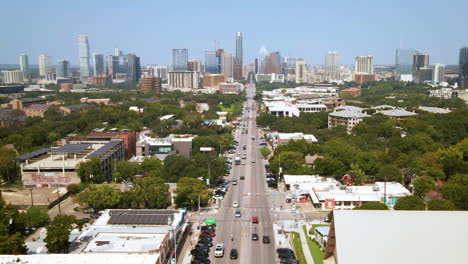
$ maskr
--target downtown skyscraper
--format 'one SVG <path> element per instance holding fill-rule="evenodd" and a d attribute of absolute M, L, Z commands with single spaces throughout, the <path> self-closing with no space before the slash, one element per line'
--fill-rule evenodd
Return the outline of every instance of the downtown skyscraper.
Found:
<path fill-rule="evenodd" d="M 57 64 L 56 73 L 57 77 L 65 78 L 70 77 L 70 64 L 68 60 L 62 59 L 64 60 L 59 60 Z"/>
<path fill-rule="evenodd" d="M 173 71 L 187 71 L 188 67 L 188 49 L 184 48 L 180 48 L 182 49 L 173 49 Z"/>
<path fill-rule="evenodd" d="M 45 76 L 50 74 L 51 72 L 50 57 L 44 54 L 41 54 L 38 59 L 39 65 L 39 75 L 41 76 Z"/>
<path fill-rule="evenodd" d="M 459 54 L 459 63 L 460 77 L 461 85 L 467 85 L 468 83 L 468 46 L 461 48 Z"/>
<path fill-rule="evenodd" d="M 420 54 L 420 52 L 414 49 L 406 49 L 400 48 L 396 50 L 395 65 L 396 71 L 396 75 L 408 74 L 412 74 L 413 60 L 413 56 L 419 54 Z"/>
<path fill-rule="evenodd" d="M 22 71 L 25 78 L 28 79 L 29 73 L 29 62 L 28 55 L 26 54 L 22 54 L 20 57 L 20 70 Z"/>
<path fill-rule="evenodd" d="M 339 81 L 340 79 L 340 58 L 339 54 L 335 51 L 331 51 L 326 54 L 325 59 L 325 74 L 327 81 Z"/>
<path fill-rule="evenodd" d="M 105 72 L 104 55 L 102 54 L 97 53 L 93 53 L 93 70 L 94 76 L 98 76 Z"/>
<path fill-rule="evenodd" d="M 236 45 L 235 56 L 233 64 L 233 76 L 235 80 L 242 80 L 243 74 L 243 40 L 242 33 L 237 31 L 236 36 Z"/>
<path fill-rule="evenodd" d="M 90 53 L 88 40 L 88 36 L 84 35 L 80 35 L 78 38 L 79 57 L 80 69 L 81 77 L 88 77 L 91 75 L 90 72 L 90 60 L 89 62 Z"/>

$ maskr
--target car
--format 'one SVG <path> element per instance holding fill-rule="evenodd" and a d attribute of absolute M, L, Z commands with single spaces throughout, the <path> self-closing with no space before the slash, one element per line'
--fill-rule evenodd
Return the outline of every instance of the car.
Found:
<path fill-rule="evenodd" d="M 200 262 L 201 263 L 205 264 L 209 264 L 212 262 L 207 258 L 209 257 L 197 256 L 193 259 Z"/>
<path fill-rule="evenodd" d="M 191 255 L 194 256 L 204 256 L 208 257 L 209 255 L 209 251 L 201 249 L 192 249 L 190 252 Z"/>
<path fill-rule="evenodd" d="M 84 223 L 89 223 L 90 222 L 90 218 L 83 218 Z"/>
<path fill-rule="evenodd" d="M 90 217 L 92 219 L 97 219 L 101 216 L 98 214 L 91 214 Z"/>
<path fill-rule="evenodd" d="M 257 241 L 259 238 L 258 234 L 256 233 L 252 233 L 252 239 L 253 241 Z"/>
<path fill-rule="evenodd" d="M 201 233 L 209 236 L 214 237 L 217 235 L 213 232 L 209 231 L 204 231 Z"/>
<path fill-rule="evenodd" d="M 233 180 L 232 183 L 233 185 L 237 185 L 238 183 L 238 181 L 237 180 Z"/>
<path fill-rule="evenodd" d="M 215 200 L 223 200 L 224 197 L 220 195 L 216 194 L 218 195 L 214 195 L 213 198 Z"/>
<path fill-rule="evenodd" d="M 324 222 L 329 223 L 331 222 L 331 220 L 330 216 L 326 216 L 324 219 Z"/>
<path fill-rule="evenodd" d="M 245 176 L 240 176 L 240 180 L 245 180 Z"/>
<path fill-rule="evenodd" d="M 258 224 L 259 222 L 259 220 L 257 216 L 253 216 L 255 217 L 252 217 L 252 223 L 255 224 L 255 223 Z"/>
<path fill-rule="evenodd" d="M 230 259 L 237 259 L 238 257 L 238 253 L 237 249 L 233 248 L 232 250 L 231 248 L 230 255 Z"/>
<path fill-rule="evenodd" d="M 206 239 L 207 240 L 211 242 L 213 240 L 211 236 L 207 235 L 202 233 L 201 235 L 200 233 L 200 238 Z"/>
<path fill-rule="evenodd" d="M 234 201 L 232 205 L 233 208 L 238 208 L 239 207 L 239 203 L 236 201 Z"/>
<path fill-rule="evenodd" d="M 292 249 L 288 248 L 279 248 L 275 251 L 279 254 L 282 253 L 288 253 L 292 255 L 294 255 L 294 251 Z"/>
<path fill-rule="evenodd" d="M 299 264 L 299 261 L 295 259 L 291 258 L 281 258 L 280 260 L 280 264 Z"/>
<path fill-rule="evenodd" d="M 256 163 L 256 160 L 251 160 L 252 163 Z"/>
<path fill-rule="evenodd" d="M 83 209 L 83 213 L 89 214 L 94 213 L 95 210 L 92 208 L 88 208 L 84 210 Z"/>
<path fill-rule="evenodd" d="M 216 256 L 214 257 L 223 257 L 224 255 L 224 244 L 222 243 L 218 243 L 216 246 L 214 255 Z"/>
<path fill-rule="evenodd" d="M 252 136 L 252 140 L 255 140 L 255 138 L 256 137 Z"/>
<path fill-rule="evenodd" d="M 206 226 L 201 226 L 201 230 L 202 232 L 207 230 L 210 231 L 215 232 L 215 226 L 211 225 L 204 225 Z"/>
<path fill-rule="evenodd" d="M 195 245 L 195 249 L 198 250 L 205 252 L 205 251 L 207 252 L 211 251 L 210 250 L 209 246 L 202 243 L 199 243 Z"/>
<path fill-rule="evenodd" d="M 198 243 L 201 244 L 205 245 L 209 247 L 212 247 L 213 245 L 213 243 L 207 240 L 199 240 Z"/>
<path fill-rule="evenodd" d="M 241 217 L 241 211 L 240 210 L 236 210 L 235 213 L 235 217 Z"/>
<path fill-rule="evenodd" d="M 264 244 L 269 244 L 270 242 L 270 237 L 266 235 L 264 235 L 262 241 Z"/>
<path fill-rule="evenodd" d="M 243 165 L 246 165 L 246 163 L 244 162 L 240 163 Z"/>

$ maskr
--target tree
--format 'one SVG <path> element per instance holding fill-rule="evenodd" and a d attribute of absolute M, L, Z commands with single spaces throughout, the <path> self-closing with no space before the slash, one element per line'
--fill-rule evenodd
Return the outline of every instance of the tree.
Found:
<path fill-rule="evenodd" d="M 264 147 L 260 149 L 260 154 L 265 158 L 263 159 L 267 159 L 270 154 L 271 154 L 271 150 L 269 148 L 265 147 Z"/>
<path fill-rule="evenodd" d="M 209 199 L 208 192 L 206 188 L 206 184 L 201 180 L 185 177 L 177 181 L 177 186 L 174 192 L 175 197 L 174 198 L 175 204 L 177 208 L 184 207 L 188 207 L 188 208 L 196 206 L 200 197 L 200 203 L 206 203 Z"/>
<path fill-rule="evenodd" d="M 468 174 L 456 174 L 449 179 L 442 187 L 442 193 L 444 197 L 451 201 L 459 208 L 463 210 L 468 210 Z"/>
<path fill-rule="evenodd" d="M 123 180 L 127 180 L 139 173 L 138 172 L 139 170 L 139 165 L 136 163 L 130 162 L 126 160 L 122 160 L 115 163 L 115 170 L 113 174 L 113 178 L 118 182 L 122 182 Z"/>
<path fill-rule="evenodd" d="M 366 181 L 367 177 L 363 170 L 359 168 L 359 166 L 353 163 L 352 165 L 351 163 L 351 170 L 348 171 L 348 175 L 349 174 L 354 178 L 354 182 L 357 184 L 360 184 Z"/>
<path fill-rule="evenodd" d="M 163 166 L 164 166 L 162 161 L 156 157 L 145 157 L 141 164 L 140 165 L 140 170 L 144 173 L 142 174 L 147 174 L 152 176 L 157 175 L 161 176 L 162 174 Z"/>
<path fill-rule="evenodd" d="M 354 208 L 354 210 L 388 210 L 388 207 L 384 203 L 371 201 L 369 202 L 363 203 L 362 205 Z"/>
<path fill-rule="evenodd" d="M 72 194 L 76 194 L 80 192 L 81 190 L 81 188 L 79 184 L 71 184 L 67 185 L 67 192 L 71 193 Z"/>
<path fill-rule="evenodd" d="M 387 164 L 389 165 L 384 165 L 381 167 L 380 168 L 376 176 L 377 179 L 383 181 L 393 181 L 397 182 L 401 180 L 401 175 L 400 171 L 397 166 L 396 166 L 392 164 Z"/>
<path fill-rule="evenodd" d="M 99 158 L 93 157 L 87 161 L 81 162 L 78 165 L 78 175 L 80 176 L 81 182 L 85 183 L 89 182 L 98 183 L 102 183 L 104 180 L 104 174 L 102 170 L 101 160 Z"/>
<path fill-rule="evenodd" d="M 87 204 L 91 207 L 97 210 L 100 210 L 112 208 L 116 208 L 119 204 L 121 200 L 122 196 L 120 191 L 108 185 L 99 185 L 95 186 L 91 186 L 86 190 L 77 195 L 77 201 L 82 204 Z"/>
<path fill-rule="evenodd" d="M 276 175 L 279 175 L 279 167 L 281 166 L 283 174 L 291 174 L 300 175 L 304 173 L 305 167 L 305 161 L 304 157 L 301 153 L 289 151 L 285 151 L 276 156 L 271 157 L 269 161 L 272 172 Z"/>
<path fill-rule="evenodd" d="M 141 208 L 162 209 L 167 208 L 171 203 L 170 195 L 169 190 L 169 185 L 165 183 L 163 179 L 155 177 L 144 177 L 146 178 L 139 179 L 135 181 L 134 185 L 130 191 L 132 194 L 127 198 L 130 205 L 129 207 L 136 208 Z"/>
<path fill-rule="evenodd" d="M 184 177 L 196 177 L 193 173 L 197 171 L 193 164 L 191 160 L 181 155 L 170 155 L 165 158 L 164 163 L 164 167 L 162 173 L 163 178 L 169 182 L 176 182 L 180 179 Z M 203 164 L 198 164 L 198 166 L 206 166 Z"/>
<path fill-rule="evenodd" d="M 68 253 L 69 243 L 69 238 L 72 228 L 72 224 L 76 222 L 76 217 L 74 216 L 61 215 L 57 215 L 50 224 L 46 227 L 47 231 L 47 235 L 44 241 L 49 253 L 61 253 L 65 252 Z"/>
<path fill-rule="evenodd" d="M 413 185 L 416 191 L 420 197 L 422 197 L 427 194 L 430 190 L 432 190 L 436 188 L 436 183 L 431 177 L 427 176 L 422 176 L 424 177 L 420 177 L 416 178 L 413 182 Z"/>
<path fill-rule="evenodd" d="M 347 169 L 346 165 L 341 161 L 337 159 L 330 157 L 326 157 L 322 159 L 318 159 L 314 162 L 315 168 L 315 173 L 322 175 L 329 176 L 340 177 L 344 175 L 346 173 Z"/>
<path fill-rule="evenodd" d="M 428 210 L 435 211 L 452 211 L 457 210 L 457 209 L 453 202 L 443 199 L 432 199 L 434 200 L 430 200 L 427 204 L 428 206 Z"/>
<path fill-rule="evenodd" d="M 396 210 L 426 210 L 426 206 L 424 202 L 421 198 L 414 196 L 407 196 L 398 199 L 396 204 L 394 208 Z"/>
<path fill-rule="evenodd" d="M 14 150 L 1 147 L 0 150 L 0 175 L 3 180 L 4 181 L 8 183 L 15 183 L 19 178 L 19 170 L 17 165 L 15 161 L 16 156 L 16 152 Z"/>
<path fill-rule="evenodd" d="M 49 222 L 49 216 L 46 209 L 43 209 L 39 207 L 35 207 L 33 206 L 28 209 L 26 214 L 28 215 L 28 221 L 30 221 L 30 226 L 36 226 L 34 227 L 43 226 Z"/>
<path fill-rule="evenodd" d="M 0 235 L 0 254 L 3 255 L 22 255 L 27 253 L 27 249 L 25 245 L 24 240 L 20 235 L 19 233 L 16 233 L 12 235 Z"/>

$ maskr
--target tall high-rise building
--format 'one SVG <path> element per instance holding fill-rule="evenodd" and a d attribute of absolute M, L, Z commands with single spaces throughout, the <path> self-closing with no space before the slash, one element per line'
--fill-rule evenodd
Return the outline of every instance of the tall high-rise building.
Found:
<path fill-rule="evenodd" d="M 361 73 L 370 74 L 374 74 L 374 65 L 373 56 L 369 56 L 357 56 L 355 59 L 355 73 Z"/>
<path fill-rule="evenodd" d="M 123 56 L 123 54 L 122 50 L 121 50 L 118 48 L 114 48 L 114 56 Z"/>
<path fill-rule="evenodd" d="M 199 59 L 189 59 L 188 62 L 188 71 L 202 72 L 201 71 L 201 60 Z"/>
<path fill-rule="evenodd" d="M 281 74 L 281 56 L 279 52 L 271 52 L 266 59 L 264 64 L 263 71 L 264 74 L 270 74 L 274 73 L 277 74 Z"/>
<path fill-rule="evenodd" d="M 234 67 L 233 58 L 233 54 L 230 52 L 223 52 L 221 56 L 221 73 L 225 73 L 226 74 L 228 78 L 233 78 L 233 65 Z"/>
<path fill-rule="evenodd" d="M 257 70 L 256 74 L 261 74 L 265 73 L 264 71 L 264 67 L 266 60 L 268 56 L 268 52 L 266 48 L 267 47 L 262 46 L 259 51 L 257 56 L 258 60 L 257 65 Z"/>
<path fill-rule="evenodd" d="M 119 73 L 119 56 L 116 56 L 110 55 L 106 57 L 107 70 L 105 71 L 110 75 L 112 75 L 112 78 L 116 78 L 116 74 Z"/>
<path fill-rule="evenodd" d="M 326 54 L 325 59 L 325 74 L 327 81 L 336 81 L 340 80 L 340 58 L 339 54 L 335 51 L 331 51 Z"/>
<path fill-rule="evenodd" d="M 88 77 L 91 75 L 90 72 L 90 64 L 89 59 L 90 55 L 88 39 L 88 36 L 84 35 L 80 35 L 78 38 L 79 56 L 81 77 Z"/>
<path fill-rule="evenodd" d="M 180 48 L 182 49 L 173 49 L 173 71 L 186 71 L 188 70 L 187 65 L 188 67 L 188 49 L 184 48 Z"/>
<path fill-rule="evenodd" d="M 444 77 L 445 73 L 445 66 L 446 65 L 437 63 L 437 64 L 434 65 L 433 76 L 432 81 L 435 83 L 440 83 L 445 81 Z"/>
<path fill-rule="evenodd" d="M 97 53 L 93 53 L 93 70 L 94 76 L 98 76 L 105 72 L 104 61 L 104 55 L 102 54 Z"/>
<path fill-rule="evenodd" d="M 305 63 L 303 59 L 300 58 L 296 60 L 295 71 L 296 84 L 297 83 L 303 83 L 305 82 L 306 74 L 305 67 Z"/>
<path fill-rule="evenodd" d="M 41 76 L 45 76 L 51 73 L 50 57 L 44 54 L 41 54 L 38 59 L 39 65 L 39 75 Z"/>
<path fill-rule="evenodd" d="M 236 47 L 234 65 L 234 79 L 237 80 L 242 80 L 243 58 L 243 40 L 242 33 L 237 31 L 236 36 Z"/>
<path fill-rule="evenodd" d="M 4 83 L 7 84 L 14 84 L 23 83 L 24 81 L 24 72 L 20 70 L 15 70 L 13 71 L 2 71 L 2 73 L 4 77 Z"/>
<path fill-rule="evenodd" d="M 28 55 L 26 54 L 22 54 L 20 57 L 20 70 L 24 73 L 24 77 L 27 79 L 29 75 L 29 64 Z"/>
<path fill-rule="evenodd" d="M 396 71 L 396 75 L 408 74 L 412 74 L 413 62 L 413 56 L 419 54 L 420 54 L 420 52 L 414 49 L 403 49 L 399 48 L 401 49 L 396 49 L 395 65 Z"/>
<path fill-rule="evenodd" d="M 428 68 L 429 64 L 429 55 L 422 54 L 418 54 L 413 56 L 413 75 L 417 75 L 419 72 L 421 68 Z"/>
<path fill-rule="evenodd" d="M 127 80 L 131 81 L 132 82 L 137 82 L 140 80 L 141 74 L 140 58 L 138 57 L 134 54 L 127 54 L 126 56 L 127 68 L 126 66 L 127 74 Z"/>
<path fill-rule="evenodd" d="M 56 73 L 57 77 L 60 77 L 65 78 L 70 77 L 70 64 L 68 60 L 63 59 L 58 61 L 57 66 Z"/>
<path fill-rule="evenodd" d="M 459 61 L 460 75 L 461 85 L 464 86 L 468 85 L 468 46 L 464 47 L 463 46 L 460 50 L 459 57 Z"/>
<path fill-rule="evenodd" d="M 217 74 L 221 73 L 221 56 L 224 50 L 220 49 L 216 51 L 205 51 L 205 72 L 213 74 Z"/>

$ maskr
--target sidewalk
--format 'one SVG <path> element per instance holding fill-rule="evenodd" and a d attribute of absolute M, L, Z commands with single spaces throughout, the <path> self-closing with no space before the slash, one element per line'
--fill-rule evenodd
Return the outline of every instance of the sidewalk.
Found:
<path fill-rule="evenodd" d="M 307 243 L 306 235 L 301 225 L 299 229 L 299 231 L 302 247 L 304 254 L 305 257 L 308 264 L 314 264 L 314 263 L 309 247 Z"/>

